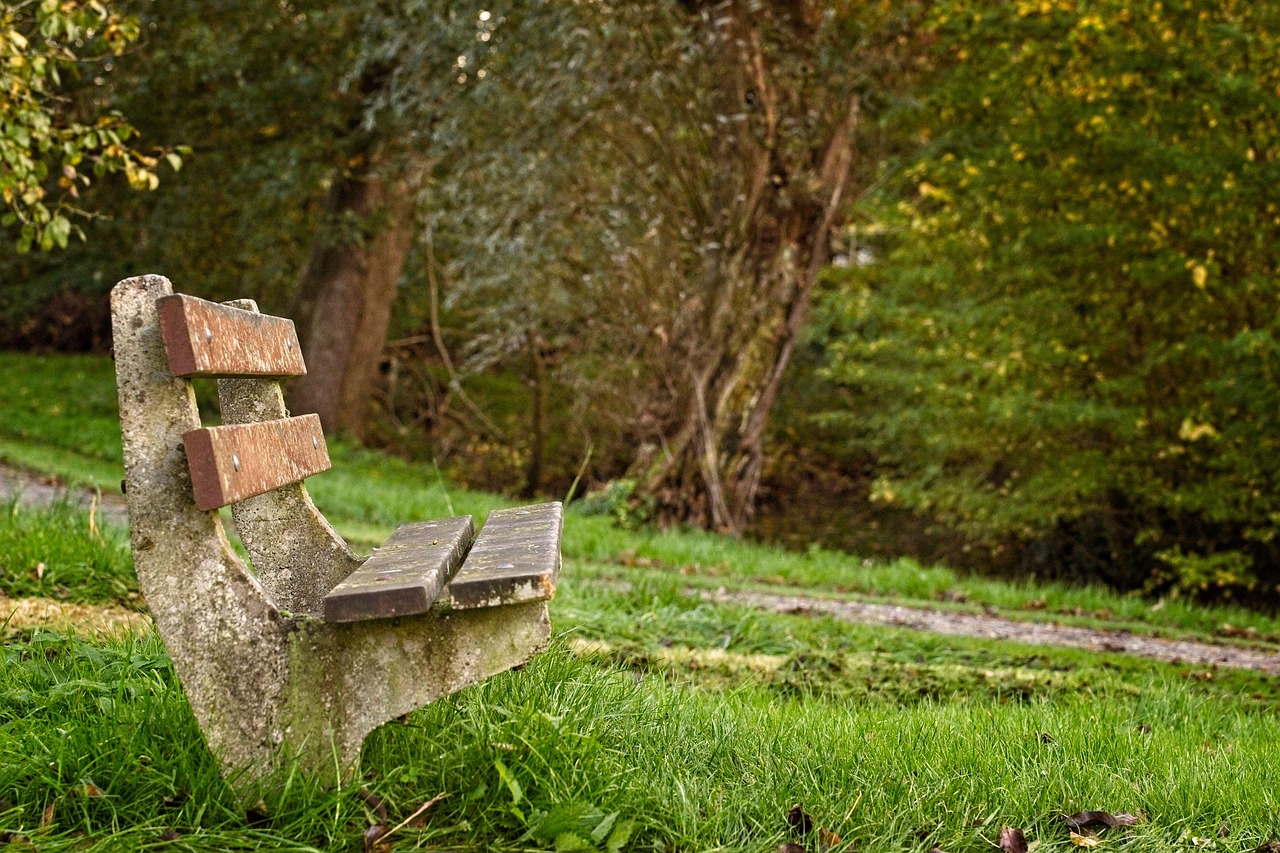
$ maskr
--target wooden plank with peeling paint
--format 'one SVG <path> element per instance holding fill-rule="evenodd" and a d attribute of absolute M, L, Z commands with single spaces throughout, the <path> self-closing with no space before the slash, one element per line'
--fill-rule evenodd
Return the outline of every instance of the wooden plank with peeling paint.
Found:
<path fill-rule="evenodd" d="M 558 502 L 499 510 L 490 513 L 462 566 L 441 595 L 441 601 L 454 609 L 471 609 L 550 599 L 554 593 L 555 582 L 561 566 L 561 535 L 563 523 L 563 506 Z"/>
<path fill-rule="evenodd" d="M 254 423 L 203 428 L 187 432 L 183 437 L 197 508 L 206 511 L 230 504 L 306 478 L 329 469 L 331 465 L 319 418 L 315 413 L 296 417 Z"/>
<path fill-rule="evenodd" d="M 182 294 L 175 294 L 157 299 L 161 329 L 171 370 L 178 377 L 284 377 L 305 375 L 306 369 L 293 321 L 215 303 Z"/>
<path fill-rule="evenodd" d="M 434 521 L 401 525 L 389 540 L 372 554 L 360 567 L 326 595 L 323 607 L 325 621 L 330 622 L 350 622 L 419 614 L 429 611 L 445 585 L 455 573 L 472 544 L 475 534 L 473 519 L 470 515 Z"/>

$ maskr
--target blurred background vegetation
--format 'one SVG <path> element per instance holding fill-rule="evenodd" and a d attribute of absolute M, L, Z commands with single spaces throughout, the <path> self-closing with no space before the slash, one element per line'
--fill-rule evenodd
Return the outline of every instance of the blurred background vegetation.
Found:
<path fill-rule="evenodd" d="M 258 3 L 245 0 L 27 0 L 0 10 L 0 186 L 5 204 L 0 262 L 0 344 L 14 350 L 105 352 L 111 344 L 105 294 L 118 279 L 148 271 L 167 275 L 179 290 L 217 300 L 247 296 L 298 321 L 312 374 L 289 391 L 292 408 L 319 412 L 328 428 L 439 466 L 467 485 L 529 495 L 592 491 L 591 505 L 626 522 L 684 523 L 797 544 L 822 543 L 872 555 L 905 555 L 988 572 L 1106 581 L 1122 588 L 1273 605 L 1280 600 L 1280 347 L 1276 344 L 1280 204 L 1280 5 L 1223 0 L 930 0 L 822 3 L 769 0 L 442 4 L 422 0 Z"/>

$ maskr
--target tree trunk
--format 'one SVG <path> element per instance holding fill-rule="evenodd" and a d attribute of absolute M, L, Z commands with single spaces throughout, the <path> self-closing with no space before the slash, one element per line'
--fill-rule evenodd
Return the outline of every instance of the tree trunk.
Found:
<path fill-rule="evenodd" d="M 525 483 L 520 496 L 525 499 L 533 499 L 539 492 L 542 485 L 545 451 L 545 431 L 546 409 L 545 389 L 546 379 L 546 367 L 542 349 L 544 342 L 536 332 L 530 331 L 528 335 L 528 349 L 530 360 L 530 376 L 529 383 L 531 391 L 530 414 L 530 453 L 526 471 Z"/>
<path fill-rule="evenodd" d="M 409 188 L 403 180 L 385 178 L 371 171 L 368 175 L 341 179 L 331 187 L 327 201 L 328 225 L 314 243 L 309 261 L 302 275 L 293 310 L 309 371 L 287 389 L 293 413 L 317 412 L 326 431 L 348 431 L 362 438 L 370 396 L 376 383 L 398 281 L 414 237 L 412 197 Z"/>
<path fill-rule="evenodd" d="M 816 278 L 828 260 L 831 237 L 841 218 L 852 177 L 861 102 L 855 93 L 833 109 L 835 117 L 822 140 L 798 157 L 794 140 L 781 140 L 786 95 L 772 75 L 759 27 L 746 4 L 730 3 L 718 6 L 716 25 L 731 34 L 723 42 L 721 83 L 727 104 L 750 102 L 758 109 L 758 132 L 752 142 L 725 151 L 717 183 L 733 187 L 734 209 L 716 227 L 722 248 L 708 264 L 702 325 L 687 343 L 687 390 L 679 395 L 683 409 L 675 434 L 667 437 L 661 458 L 636 473 L 643 491 L 656 502 L 660 519 L 686 522 L 737 534 L 753 514 L 764 464 L 768 421 L 809 314 Z M 789 22 L 800 32 L 811 24 L 794 17 Z"/>

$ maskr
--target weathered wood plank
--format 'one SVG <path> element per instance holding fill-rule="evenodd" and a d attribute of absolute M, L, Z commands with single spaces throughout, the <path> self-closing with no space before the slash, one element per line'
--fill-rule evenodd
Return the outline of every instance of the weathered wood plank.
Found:
<path fill-rule="evenodd" d="M 454 609 L 469 609 L 551 599 L 561 563 L 560 544 L 564 510 L 559 502 L 494 511 L 490 513 L 462 566 L 441 595 L 441 600 Z"/>
<path fill-rule="evenodd" d="M 435 521 L 401 525 L 390 539 L 367 559 L 364 564 L 327 594 L 324 600 L 324 619 L 329 622 L 348 622 L 420 614 L 430 609 L 446 583 L 458 569 L 475 536 L 474 522 L 470 515 Z"/>
<path fill-rule="evenodd" d="M 305 375 L 306 369 L 292 319 L 260 314 L 211 302 L 182 294 L 175 294 L 157 299 L 161 328 L 171 370 L 178 377 L 283 377 Z"/>
<path fill-rule="evenodd" d="M 202 510 L 215 509 L 302 479 L 330 468 L 331 464 L 318 415 L 308 415 L 255 423 L 204 428 L 187 432 L 183 436 L 197 507 Z"/>

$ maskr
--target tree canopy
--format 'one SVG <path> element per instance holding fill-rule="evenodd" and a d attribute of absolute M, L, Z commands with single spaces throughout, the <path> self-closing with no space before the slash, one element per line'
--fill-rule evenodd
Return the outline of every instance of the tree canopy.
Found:
<path fill-rule="evenodd" d="M 993 544 L 1053 536 L 1082 562 L 1086 574 L 1139 579 L 1153 571 L 1190 589 L 1250 587 L 1264 566 L 1268 584 L 1279 580 L 1276 535 L 1280 529 L 1279 282 L 1280 204 L 1274 193 L 1280 165 L 1280 7 L 1243 2 L 1101 0 L 1097 3 L 949 0 L 932 9 L 939 72 L 924 85 L 921 106 L 902 126 L 925 142 L 923 153 L 894 174 L 887 190 L 861 212 L 857 234 L 876 260 L 840 273 L 826 309 L 842 331 L 831 347 L 830 376 L 855 393 L 855 405 L 830 417 L 872 448 L 886 466 L 875 493 L 881 499 L 924 509 Z"/>
<path fill-rule="evenodd" d="M 93 88 L 102 85 L 114 62 L 139 35 L 138 21 L 109 8 L 98 0 L 27 0 L 0 7 L 0 134 L 0 191 L 5 209 L 0 224 L 16 233 L 16 250 L 65 248 L 72 233 L 84 234 L 74 218 L 90 215 L 80 204 L 81 191 L 96 177 L 123 171 L 133 189 L 155 189 L 159 182 L 157 171 L 162 156 L 176 171 L 182 164 L 177 151 L 144 152 L 136 148 L 136 129 Z M 88 75 L 92 84 L 73 96 L 70 88 Z"/>

